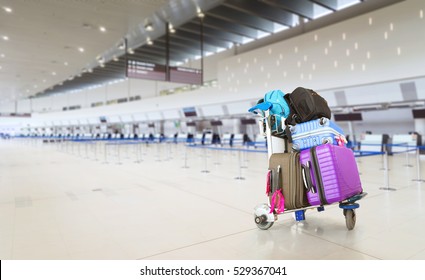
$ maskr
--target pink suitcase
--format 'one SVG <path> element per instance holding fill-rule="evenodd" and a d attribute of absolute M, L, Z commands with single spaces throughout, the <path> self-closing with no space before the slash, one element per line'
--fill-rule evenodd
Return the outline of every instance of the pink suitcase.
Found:
<path fill-rule="evenodd" d="M 307 195 L 308 201 L 312 206 L 319 205 L 324 205 L 342 201 L 354 195 L 362 193 L 362 188 L 356 162 L 352 150 L 345 147 L 328 144 L 323 144 L 300 152 L 300 160 L 302 168 L 304 184 L 308 190 Z"/>

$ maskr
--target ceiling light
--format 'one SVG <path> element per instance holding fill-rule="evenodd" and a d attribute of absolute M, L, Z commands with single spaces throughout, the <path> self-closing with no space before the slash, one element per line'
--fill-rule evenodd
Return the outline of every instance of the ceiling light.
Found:
<path fill-rule="evenodd" d="M 342 33 L 342 39 L 345 40 L 346 40 L 346 33 Z"/>
<path fill-rule="evenodd" d="M 68 62 L 65 61 L 64 64 L 66 66 L 68 66 Z"/>
<path fill-rule="evenodd" d="M 397 54 L 400 55 L 401 55 L 401 48 L 399 47 L 397 47 Z"/>
<path fill-rule="evenodd" d="M 129 48 L 128 51 L 129 54 L 134 54 L 134 50 L 131 48 Z"/>
<path fill-rule="evenodd" d="M 371 53 L 368 51 L 366 55 L 368 60 L 369 59 L 371 58 Z"/>
<path fill-rule="evenodd" d="M 7 36 L 2 36 L 3 40 L 8 41 L 9 39 L 9 37 Z"/>
<path fill-rule="evenodd" d="M 88 72 L 91 73 L 94 71 L 90 68 L 89 70 L 88 68 Z"/>
<path fill-rule="evenodd" d="M 147 44 L 149 45 L 153 45 L 153 41 L 149 38 L 147 38 Z"/>
<path fill-rule="evenodd" d="M 420 9 L 419 14 L 420 19 L 423 19 L 424 15 L 424 13 L 422 9 L 421 11 Z"/>
<path fill-rule="evenodd" d="M 34 88 L 38 88 L 38 86 L 36 85 L 34 85 Z"/>
<path fill-rule="evenodd" d="M 394 30 L 394 26 L 393 23 L 390 23 L 390 31 L 393 31 Z"/>
<path fill-rule="evenodd" d="M 5 58 L 5 54 L 0 54 L 1 59 L 2 58 Z"/>
<path fill-rule="evenodd" d="M 1 71 L 2 67 L 0 64 L 0 69 Z"/>
<path fill-rule="evenodd" d="M 119 61 L 119 60 L 115 55 L 113 58 L 113 61 Z"/>
<path fill-rule="evenodd" d="M 372 25 L 373 24 L 373 20 L 370 16 L 369 21 L 369 25 Z"/>
<path fill-rule="evenodd" d="M 171 23 L 169 23 L 169 29 L 170 33 L 175 33 L 176 31 Z"/>
<path fill-rule="evenodd" d="M 99 30 L 102 32 L 106 32 L 106 28 L 103 26 L 99 26 Z"/>
<path fill-rule="evenodd" d="M 199 10 L 197 14 L 198 17 L 200 18 L 204 18 L 205 16 L 205 14 L 201 11 Z"/>
<path fill-rule="evenodd" d="M 154 29 L 152 24 L 151 23 L 147 23 L 145 26 L 145 30 L 148 31 L 153 31 Z"/>
<path fill-rule="evenodd" d="M 83 47 L 78 47 L 78 51 L 82 53 L 85 51 Z"/>
<path fill-rule="evenodd" d="M 54 76 L 58 75 L 57 74 L 57 73 L 53 71 L 51 74 Z"/>
<path fill-rule="evenodd" d="M 329 40 L 329 47 L 332 47 L 333 43 L 332 44 L 332 40 Z"/>
<path fill-rule="evenodd" d="M 386 31 L 384 34 L 384 39 L 387 40 L 388 38 L 388 33 Z"/>
<path fill-rule="evenodd" d="M 3 7 L 3 10 L 8 13 L 12 13 L 13 9 L 12 11 L 12 8 L 8 7 L 4 6 L 6 7 Z"/>
<path fill-rule="evenodd" d="M 104 68 L 105 66 L 106 65 L 102 63 L 101 62 L 100 67 Z"/>
<path fill-rule="evenodd" d="M 44 80 L 41 82 L 46 83 L 46 79 L 42 79 Z"/>

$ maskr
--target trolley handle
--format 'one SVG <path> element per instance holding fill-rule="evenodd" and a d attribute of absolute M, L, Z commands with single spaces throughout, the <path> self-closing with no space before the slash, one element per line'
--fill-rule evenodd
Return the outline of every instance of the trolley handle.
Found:
<path fill-rule="evenodd" d="M 307 190 L 308 191 L 314 194 L 315 193 L 317 192 L 316 188 L 317 187 L 313 185 L 310 174 L 310 168 L 311 164 L 310 161 L 307 161 L 305 165 L 303 164 L 301 165 L 302 171 L 302 176 L 304 185 Z"/>

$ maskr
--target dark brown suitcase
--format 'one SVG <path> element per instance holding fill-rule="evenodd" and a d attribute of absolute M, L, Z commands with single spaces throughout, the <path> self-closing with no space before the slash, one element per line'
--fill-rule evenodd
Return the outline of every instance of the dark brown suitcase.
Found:
<path fill-rule="evenodd" d="M 273 173 L 277 171 L 279 165 L 281 170 L 280 179 L 282 191 L 283 195 L 285 199 L 285 209 L 289 210 L 301 208 L 309 206 L 308 200 L 307 199 L 306 190 L 303 183 L 301 169 L 300 160 L 300 156 L 299 152 L 291 152 L 289 153 L 276 153 L 271 155 L 269 162 L 269 168 Z"/>

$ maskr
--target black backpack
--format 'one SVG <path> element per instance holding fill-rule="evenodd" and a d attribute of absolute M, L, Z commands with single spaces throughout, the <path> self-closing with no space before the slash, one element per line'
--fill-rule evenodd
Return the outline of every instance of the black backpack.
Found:
<path fill-rule="evenodd" d="M 289 105 L 290 109 L 290 113 L 288 117 L 285 121 L 286 126 L 287 124 L 295 125 L 296 123 L 300 123 L 323 117 L 330 119 L 331 117 L 331 112 L 326 100 L 314 91 L 310 89 L 307 89 L 302 87 L 298 87 L 290 94 L 286 94 L 284 97 Z"/>

